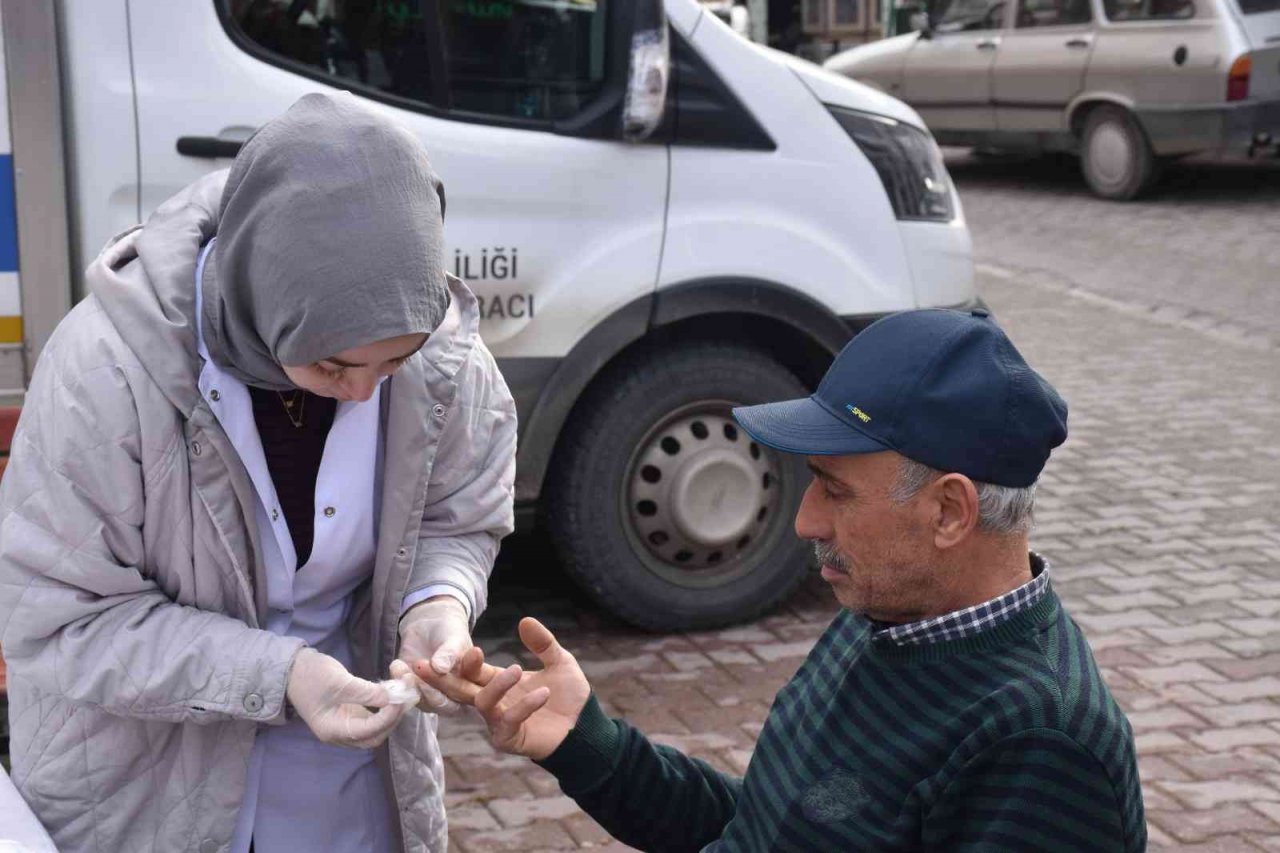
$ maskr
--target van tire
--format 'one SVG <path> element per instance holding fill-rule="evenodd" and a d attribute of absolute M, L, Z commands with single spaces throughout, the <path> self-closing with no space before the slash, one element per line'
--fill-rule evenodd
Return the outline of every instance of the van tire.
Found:
<path fill-rule="evenodd" d="M 1081 141 L 1081 167 L 1086 182 L 1095 194 L 1113 200 L 1130 200 L 1136 198 L 1154 182 L 1158 171 L 1156 158 L 1142 129 L 1129 111 L 1114 105 L 1100 105 L 1091 110 L 1085 120 Z"/>
<path fill-rule="evenodd" d="M 796 377 L 763 352 L 733 343 L 701 343 L 636 354 L 607 369 L 579 401 L 554 459 L 546 523 L 561 562 L 572 577 L 603 607 L 635 626 L 661 632 L 706 629 L 751 619 L 787 599 L 810 568 L 809 547 L 794 535 L 793 519 L 809 477 L 803 458 L 758 446 L 732 419 L 730 407 L 806 396 L 808 391 Z M 718 515 L 695 512 L 709 494 Z"/>

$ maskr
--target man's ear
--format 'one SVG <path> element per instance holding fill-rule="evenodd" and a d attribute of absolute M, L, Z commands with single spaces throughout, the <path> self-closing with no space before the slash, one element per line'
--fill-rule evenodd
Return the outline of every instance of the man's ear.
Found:
<path fill-rule="evenodd" d="M 964 541 L 977 529 L 979 520 L 979 501 L 975 484 L 963 474 L 951 473 L 938 478 L 929 486 L 931 497 L 937 508 L 934 524 L 935 547 L 941 550 L 953 547 Z"/>

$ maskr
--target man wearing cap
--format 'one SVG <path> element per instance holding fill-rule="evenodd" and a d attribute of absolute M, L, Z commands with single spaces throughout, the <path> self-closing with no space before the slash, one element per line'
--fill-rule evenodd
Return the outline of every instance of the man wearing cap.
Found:
<path fill-rule="evenodd" d="M 736 409 L 734 415 L 756 440 L 784 452 L 804 454 L 814 475 L 796 517 L 796 534 L 813 542 L 823 576 L 843 607 L 791 681 L 778 693 L 744 779 L 728 776 L 669 747 L 654 745 L 628 724 L 604 715 L 574 658 L 534 619 L 521 621 L 520 637 L 544 665 L 540 671 L 490 667 L 477 647 L 464 658 L 459 675 L 444 676 L 418 665 L 419 675 L 481 712 L 499 749 L 529 756 L 556 776 L 563 790 L 618 839 L 644 850 L 932 850 L 1143 851 L 1147 842 L 1132 730 L 1102 680 L 1086 641 L 1051 587 L 1048 563 L 1027 549 L 1035 484 L 1052 448 L 1066 440 L 1067 407 L 1060 397 L 1026 362 L 987 313 L 930 310 L 897 314 L 872 325 L 844 349 L 811 398 Z"/>

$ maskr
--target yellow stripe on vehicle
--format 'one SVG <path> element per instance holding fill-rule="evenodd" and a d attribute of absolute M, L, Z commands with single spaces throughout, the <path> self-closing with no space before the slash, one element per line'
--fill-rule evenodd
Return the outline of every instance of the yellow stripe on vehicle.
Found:
<path fill-rule="evenodd" d="M 21 343 L 23 339 L 23 324 L 21 316 L 0 316 L 0 344 Z"/>

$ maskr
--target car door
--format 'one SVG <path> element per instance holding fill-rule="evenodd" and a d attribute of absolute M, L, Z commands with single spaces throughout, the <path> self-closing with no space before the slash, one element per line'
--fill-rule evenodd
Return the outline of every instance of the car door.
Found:
<path fill-rule="evenodd" d="M 446 188 L 446 265 L 466 280 L 481 300 L 483 337 L 497 356 L 526 361 L 503 365 L 519 401 L 522 366 L 546 373 L 602 316 L 656 287 L 666 199 L 668 161 L 664 145 L 625 143 L 604 133 L 579 131 L 598 111 L 618 63 L 606 16 L 615 0 L 573 0 L 566 2 L 445 3 L 421 0 L 130 0 L 143 215 L 184 185 L 215 168 L 228 166 L 240 142 L 307 92 L 349 90 L 421 137 Z"/>
<path fill-rule="evenodd" d="M 997 124 L 1001 132 L 1050 132 L 1067 130 L 1066 108 L 1073 98 L 1082 91 L 1087 67 L 1095 39 L 1095 24 L 1091 0 L 1011 0 L 1015 5 L 1011 28 L 1005 33 L 993 70 L 993 90 Z"/>
<path fill-rule="evenodd" d="M 918 38 L 907 57 L 904 70 L 903 98 L 920 113 L 928 127 L 945 143 L 948 132 L 991 131 L 996 127 L 991 88 L 991 70 L 1000 48 L 1004 0 L 952 0 L 932 12 L 932 30 Z"/>

